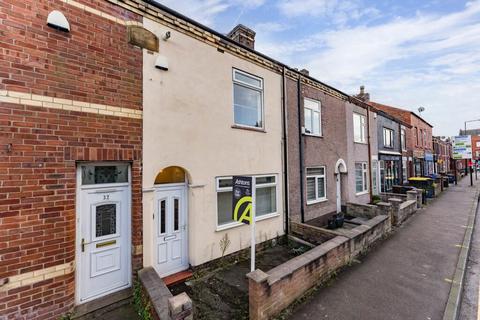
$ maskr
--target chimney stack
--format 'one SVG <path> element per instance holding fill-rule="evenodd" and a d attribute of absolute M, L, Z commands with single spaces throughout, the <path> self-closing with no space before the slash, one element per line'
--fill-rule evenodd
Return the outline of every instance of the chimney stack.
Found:
<path fill-rule="evenodd" d="M 298 71 L 304 75 L 309 76 L 309 70 L 305 69 L 300 69 L 302 70 Z"/>
<path fill-rule="evenodd" d="M 240 44 L 253 50 L 254 50 L 255 44 L 255 37 L 256 33 L 251 29 L 241 24 L 238 24 L 237 26 L 232 29 L 233 30 L 229 32 L 227 36 L 231 39 Z"/>
<path fill-rule="evenodd" d="M 366 102 L 370 101 L 370 97 L 369 93 L 365 93 L 365 87 L 366 86 L 362 85 L 360 87 L 360 92 L 356 97 Z"/>

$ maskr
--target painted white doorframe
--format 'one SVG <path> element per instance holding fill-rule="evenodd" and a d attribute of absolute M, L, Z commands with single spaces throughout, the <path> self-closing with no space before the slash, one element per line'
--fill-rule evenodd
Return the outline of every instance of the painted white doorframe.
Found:
<path fill-rule="evenodd" d="M 76 259 L 75 282 L 75 300 L 78 305 L 132 286 L 131 285 L 131 179 L 131 167 L 128 165 L 128 183 L 118 183 L 82 185 L 82 175 L 81 170 L 84 165 L 106 165 L 106 163 L 97 162 L 77 165 L 76 211 L 76 242 L 75 255 Z M 93 232 L 96 227 L 93 221 L 95 218 L 92 210 L 103 205 L 115 205 L 116 221 L 115 234 L 103 236 L 94 235 Z M 86 276 L 95 278 L 95 289 L 103 283 L 99 279 L 111 272 L 117 273 L 113 278 L 103 279 L 109 285 L 103 286 L 91 294 L 86 292 L 88 285 Z M 105 266 L 98 265 L 98 260 L 93 264 L 100 268 L 106 267 L 102 270 L 92 270 L 92 262 L 95 255 L 99 256 L 104 260 Z M 109 262 L 116 263 L 120 262 L 118 266 L 108 266 Z M 118 250 L 115 254 L 106 254 L 110 250 Z M 108 163 L 108 165 L 117 165 L 126 163 Z M 85 263 L 91 264 L 87 267 Z"/>
<path fill-rule="evenodd" d="M 337 173 L 336 176 L 336 212 L 339 213 L 341 212 L 341 173 Z"/>
<path fill-rule="evenodd" d="M 336 185 L 336 212 L 339 213 L 341 212 L 342 192 L 341 179 L 341 174 L 343 173 L 347 173 L 347 169 L 346 164 L 343 159 L 338 159 L 336 165 L 335 164 Z"/>
<path fill-rule="evenodd" d="M 167 184 L 155 186 L 154 214 L 153 243 L 153 265 L 160 277 L 164 277 L 185 270 L 189 268 L 188 244 L 188 192 L 186 183 L 178 184 Z M 178 224 L 175 223 L 175 210 L 178 210 Z M 160 225 L 162 216 L 165 218 L 163 225 Z"/>

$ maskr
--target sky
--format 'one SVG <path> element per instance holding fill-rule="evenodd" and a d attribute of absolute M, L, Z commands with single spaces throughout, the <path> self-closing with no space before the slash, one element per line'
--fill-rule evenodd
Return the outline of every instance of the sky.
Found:
<path fill-rule="evenodd" d="M 308 69 L 313 77 L 350 94 L 358 93 L 360 85 L 364 85 L 372 101 L 404 108 L 418 113 L 419 106 L 426 109 L 420 115 L 434 126 L 434 134 L 442 136 L 458 135 L 458 130 L 464 127 L 464 121 L 480 119 L 480 0 L 471 1 L 455 0 L 384 0 L 380 1 L 351 0 L 155 0 L 222 33 L 228 33 L 236 24 L 241 23 L 257 31 L 255 49 L 292 67 Z M 480 128 L 480 121 L 468 124 L 467 128 Z"/>

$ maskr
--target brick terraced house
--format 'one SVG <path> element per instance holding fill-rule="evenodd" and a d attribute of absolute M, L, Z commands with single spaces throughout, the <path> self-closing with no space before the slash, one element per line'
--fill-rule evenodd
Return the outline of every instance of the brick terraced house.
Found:
<path fill-rule="evenodd" d="M 417 176 L 427 176 L 434 173 L 434 168 L 432 130 L 433 126 L 426 121 L 414 112 L 370 101 L 368 103 L 373 107 L 380 110 L 409 125 L 410 127 L 404 125 L 405 135 L 406 154 L 403 150 L 402 153 L 408 155 L 408 177 Z M 405 157 L 401 161 L 405 161 Z"/>
<path fill-rule="evenodd" d="M 141 16 L 105 1 L 97 0 L 0 0 L 0 271 L 0 319 L 57 319 L 74 306 L 132 286 L 132 273 L 142 267 L 142 236 L 141 175 L 142 140 L 142 50 L 128 43 L 128 27 L 141 25 Z"/>
<path fill-rule="evenodd" d="M 240 24 L 225 36 L 155 2 L 138 0 L 0 0 L 0 319 L 57 319 L 73 309 L 80 315 L 104 297 L 131 293 L 131 287 L 138 270 L 147 267 L 162 278 L 192 267 L 198 267 L 250 247 L 250 228 L 232 219 L 232 175 L 251 175 L 256 181 L 257 243 L 277 238 L 288 232 L 289 222 L 322 219 L 341 211 L 347 202 L 369 203 L 380 188 L 380 166 L 379 147 L 384 148 L 377 133 L 380 125 L 391 129 L 396 161 L 407 154 L 412 166 L 417 159 L 427 160 L 427 152 L 431 152 L 431 126 L 414 113 L 352 97 L 309 76 L 306 70 L 299 71 L 255 51 L 255 32 Z M 421 164 L 419 175 L 429 171 L 429 166 Z M 401 148 L 404 129 L 406 149 Z"/>
<path fill-rule="evenodd" d="M 286 86 L 287 97 L 288 141 L 289 215 L 291 221 L 300 222 L 314 220 L 318 223 L 325 222 L 333 214 L 341 211 L 341 205 L 347 200 L 342 198 L 342 188 L 345 195 L 346 186 L 342 187 L 341 183 L 347 183 L 347 150 L 346 103 L 348 96 L 338 90 L 334 90 L 320 82 L 311 80 L 305 69 L 299 80 L 287 79 Z"/>

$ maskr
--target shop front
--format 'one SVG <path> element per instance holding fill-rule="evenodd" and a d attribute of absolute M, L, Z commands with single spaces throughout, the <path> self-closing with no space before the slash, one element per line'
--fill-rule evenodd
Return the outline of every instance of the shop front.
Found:
<path fill-rule="evenodd" d="M 381 192 L 391 192 L 394 185 L 401 185 L 402 159 L 401 155 L 390 155 L 380 154 L 379 157 L 380 179 L 380 188 Z"/>
<path fill-rule="evenodd" d="M 425 151 L 424 162 L 424 174 L 425 176 L 429 176 L 435 173 L 434 171 L 434 167 L 435 167 L 433 154 L 431 152 Z"/>

